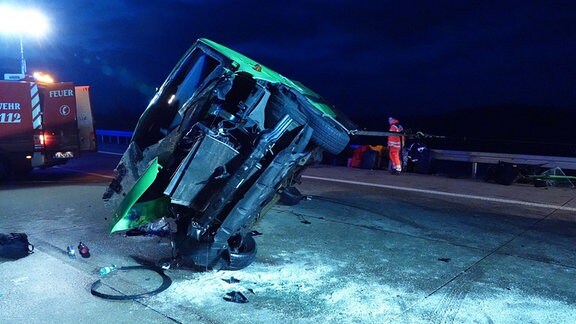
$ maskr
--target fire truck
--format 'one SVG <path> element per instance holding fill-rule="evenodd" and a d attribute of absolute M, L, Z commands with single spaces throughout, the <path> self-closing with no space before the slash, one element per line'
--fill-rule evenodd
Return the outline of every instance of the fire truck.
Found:
<path fill-rule="evenodd" d="M 22 175 L 28 173 L 34 168 L 45 168 L 66 163 L 70 159 L 78 157 L 82 151 L 96 151 L 96 146 L 89 92 L 89 86 L 76 86 L 71 82 L 54 82 L 41 75 L 30 76 L 18 74 L 6 74 L 4 80 L 0 80 L 0 179 L 15 175 Z"/>

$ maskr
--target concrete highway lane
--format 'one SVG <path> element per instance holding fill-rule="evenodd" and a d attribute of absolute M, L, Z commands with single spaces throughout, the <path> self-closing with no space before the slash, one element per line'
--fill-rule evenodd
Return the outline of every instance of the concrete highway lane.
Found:
<path fill-rule="evenodd" d="M 452 179 L 428 175 L 406 174 L 393 176 L 381 170 L 365 170 L 326 166 L 313 167 L 308 170 L 299 189 L 310 198 L 295 206 L 276 206 L 256 225 L 258 249 L 257 261 L 241 271 L 213 271 L 201 272 L 184 269 L 166 270 L 174 282 L 167 290 L 153 296 L 131 301 L 112 301 L 92 296 L 89 288 L 99 277 L 98 268 L 112 264 L 124 266 L 136 265 L 138 260 L 156 261 L 171 254 L 170 244 L 166 239 L 155 237 L 129 237 L 108 234 L 108 219 L 112 213 L 100 200 L 120 156 L 94 153 L 61 167 L 34 172 L 28 179 L 0 184 L 0 233 L 26 232 L 36 251 L 29 256 L 15 261 L 0 259 L 0 323 L 269 323 L 273 321 L 296 323 L 572 323 L 576 322 L 576 226 L 575 189 L 537 188 L 525 185 L 502 186 L 469 179 Z M 153 290 L 161 284 L 161 277 L 150 271 L 120 271 L 102 280 L 104 292 L 119 294 L 136 294 Z M 66 255 L 66 247 L 83 242 L 90 248 L 91 256 L 71 258 Z M 242 292 L 250 302 L 241 304 L 225 301 L 226 294 L 234 291 Z"/>

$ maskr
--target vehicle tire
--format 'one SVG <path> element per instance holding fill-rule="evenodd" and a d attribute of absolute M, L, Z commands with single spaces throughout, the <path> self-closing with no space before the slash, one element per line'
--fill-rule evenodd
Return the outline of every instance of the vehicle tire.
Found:
<path fill-rule="evenodd" d="M 271 120 L 275 125 L 281 118 L 287 114 L 299 125 L 304 125 L 308 124 L 313 128 L 312 141 L 328 152 L 336 155 L 343 151 L 349 142 L 349 137 L 345 130 L 339 125 L 329 118 L 312 111 L 307 107 L 303 107 L 304 111 L 302 111 L 296 100 L 282 100 L 280 96 L 289 96 L 292 94 L 281 93 L 272 95 L 269 102 L 269 109 L 270 117 L 266 120 Z M 267 125 L 268 128 L 274 125 Z"/>
<path fill-rule="evenodd" d="M 8 160 L 2 156 L 0 156 L 0 180 L 4 180 L 8 178 L 10 176 L 11 172 L 11 170 L 10 165 Z"/>
<path fill-rule="evenodd" d="M 31 173 L 33 169 L 32 167 L 21 167 L 17 168 L 14 168 L 13 172 L 16 177 L 19 178 L 23 178 L 28 177 Z"/>
<path fill-rule="evenodd" d="M 265 126 L 268 128 L 273 128 L 287 113 L 298 125 L 305 125 L 307 122 L 307 118 L 305 114 L 301 112 L 296 101 L 286 100 L 282 100 L 280 96 L 288 96 L 291 94 L 279 93 L 275 93 L 270 97 L 269 102 L 269 107 L 268 112 L 270 115 L 267 120 L 271 121 L 271 124 Z"/>
<path fill-rule="evenodd" d="M 222 265 L 221 270 L 239 270 L 244 268 L 250 265 L 255 260 L 257 252 L 256 243 L 252 235 L 248 234 L 243 237 L 241 245 L 236 249 L 230 249 L 224 253 L 223 258 L 226 262 Z"/>
<path fill-rule="evenodd" d="M 325 150 L 332 154 L 337 155 L 343 151 L 349 143 L 350 139 L 347 133 L 338 125 L 333 121 L 327 117 L 312 113 L 309 113 L 309 124 L 314 131 L 312 135 L 312 141 Z"/>

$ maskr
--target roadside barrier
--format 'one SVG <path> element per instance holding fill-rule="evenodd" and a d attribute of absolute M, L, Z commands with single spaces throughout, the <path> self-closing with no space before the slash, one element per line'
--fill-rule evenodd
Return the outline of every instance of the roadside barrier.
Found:
<path fill-rule="evenodd" d="M 497 164 L 501 162 L 526 165 L 537 166 L 545 168 L 553 168 L 558 167 L 567 170 L 576 170 L 576 158 L 566 157 L 517 154 L 495 153 L 482 152 L 462 151 L 431 149 L 433 160 L 438 160 L 462 162 L 467 162 L 472 164 L 472 177 L 476 177 L 479 163 L 490 164 Z"/>
<path fill-rule="evenodd" d="M 477 176 L 478 164 L 497 164 L 502 162 L 537 166 L 547 168 L 554 168 L 556 167 L 567 170 L 576 170 L 576 158 L 572 157 L 548 156 L 521 154 L 493 153 L 487 152 L 463 151 L 436 149 L 431 149 L 431 159 L 435 160 L 471 163 L 471 174 L 474 178 Z M 99 144 L 109 144 L 127 147 L 130 142 L 133 132 L 129 131 L 108 130 L 96 129 L 96 136 Z M 377 135 L 388 134 L 388 132 L 372 132 L 372 136 Z"/>
<path fill-rule="evenodd" d="M 100 129 L 96 129 L 95 134 L 96 132 L 96 139 L 99 144 L 105 144 L 128 145 L 132 136 L 133 132 L 131 131 L 107 130 Z"/>

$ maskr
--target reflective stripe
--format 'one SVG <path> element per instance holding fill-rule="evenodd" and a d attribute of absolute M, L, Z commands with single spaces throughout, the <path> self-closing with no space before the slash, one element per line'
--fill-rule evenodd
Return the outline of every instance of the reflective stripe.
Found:
<path fill-rule="evenodd" d="M 402 139 L 403 136 L 399 135 L 390 135 L 392 136 L 388 136 L 388 146 L 391 147 L 396 147 L 400 148 L 401 147 Z M 390 126 L 389 131 L 392 132 L 402 132 L 403 130 L 402 126 L 395 124 L 391 125 Z"/>
<path fill-rule="evenodd" d="M 31 82 L 30 85 L 31 89 L 30 90 L 31 101 L 32 111 L 33 129 L 42 129 L 42 118 L 40 100 L 39 92 L 37 84 L 35 82 Z"/>

